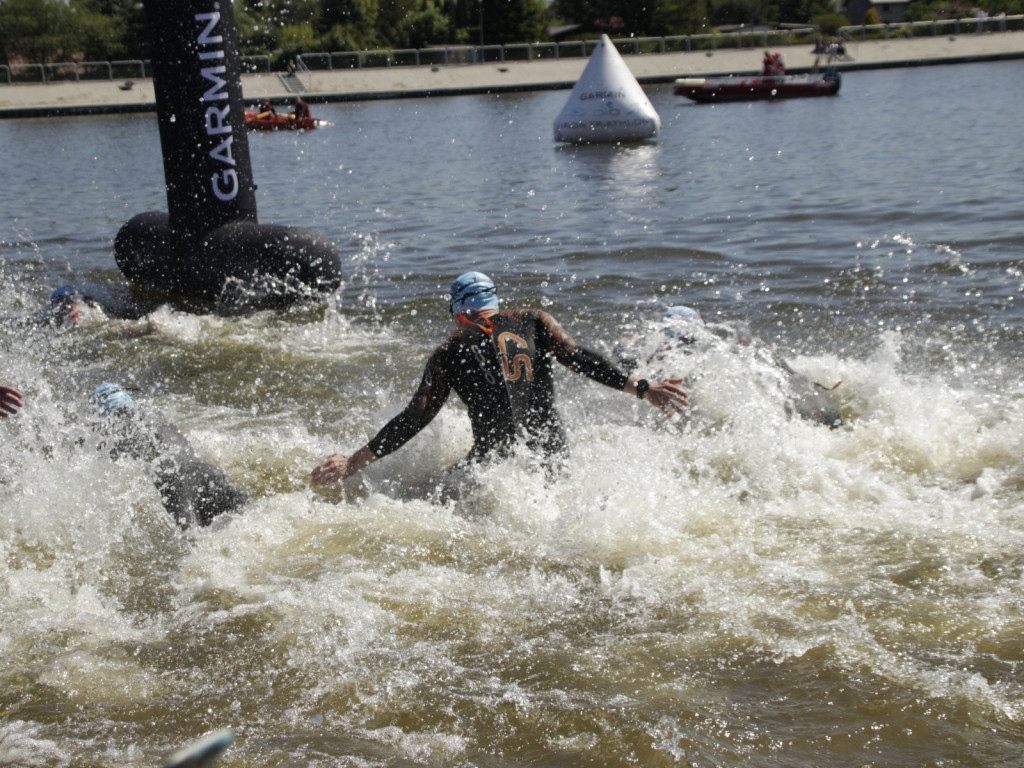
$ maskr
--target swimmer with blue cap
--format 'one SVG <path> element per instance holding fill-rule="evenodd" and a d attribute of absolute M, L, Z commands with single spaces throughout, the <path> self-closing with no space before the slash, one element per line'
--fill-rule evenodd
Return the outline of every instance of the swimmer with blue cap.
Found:
<path fill-rule="evenodd" d="M 704 321 L 698 310 L 686 305 L 674 305 L 669 307 L 663 312 L 662 319 L 666 321 L 664 332 L 666 336 L 684 344 L 692 344 L 696 341 L 698 329 L 704 327 Z"/>
<path fill-rule="evenodd" d="M 120 384 L 106 382 L 95 388 L 90 396 L 91 412 L 97 420 L 96 429 L 103 437 L 99 447 L 106 450 L 115 461 L 125 456 L 146 462 L 153 482 L 159 493 L 164 506 L 182 529 L 194 524 L 206 527 L 219 515 L 238 510 L 248 501 L 248 495 L 234 485 L 221 469 L 197 456 L 190 443 L 172 423 L 158 417 L 140 417 L 133 399 Z"/>
<path fill-rule="evenodd" d="M 105 418 L 113 415 L 130 413 L 135 410 L 135 404 L 128 392 L 120 385 L 108 382 L 100 385 L 92 392 L 91 399 L 92 411 L 93 415 Z"/>
<path fill-rule="evenodd" d="M 448 293 L 448 308 L 458 327 L 429 357 L 419 386 L 406 408 L 352 455 L 334 453 L 312 470 L 311 479 L 315 485 L 326 485 L 350 477 L 369 464 L 397 450 L 431 422 L 454 390 L 467 406 L 475 444 L 467 459 L 472 461 L 508 455 L 517 442 L 548 457 L 563 453 L 567 442 L 559 414 L 555 407 L 553 366 L 555 362 L 604 385 L 649 402 L 669 415 L 681 412 L 688 404 L 688 394 L 680 388 L 681 378 L 653 382 L 625 373 L 598 353 L 578 344 L 554 317 L 544 311 L 528 309 L 500 309 L 496 285 L 486 274 L 469 270 L 454 280 Z"/>
<path fill-rule="evenodd" d="M 449 307 L 452 315 L 457 315 L 464 310 L 469 309 L 498 311 L 499 305 L 495 285 L 489 277 L 482 273 L 473 271 L 462 274 L 453 282 L 449 291 Z"/>

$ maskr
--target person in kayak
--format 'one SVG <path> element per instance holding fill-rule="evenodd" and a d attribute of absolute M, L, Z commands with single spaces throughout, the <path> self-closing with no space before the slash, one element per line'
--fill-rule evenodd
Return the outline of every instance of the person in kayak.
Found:
<path fill-rule="evenodd" d="M 554 402 L 553 360 L 602 384 L 647 401 L 669 415 L 681 412 L 688 403 L 687 393 L 679 387 L 680 378 L 652 382 L 622 372 L 604 357 L 576 343 L 552 315 L 539 310 L 517 309 L 500 310 L 495 284 L 481 272 L 466 272 L 455 280 L 449 292 L 449 309 L 458 328 L 429 357 L 419 386 L 408 405 L 366 444 L 351 455 L 333 453 L 310 473 L 314 485 L 326 485 L 350 477 L 371 463 L 399 449 L 433 420 L 454 388 L 468 409 L 475 444 L 467 459 L 476 460 L 505 454 L 522 438 L 529 447 L 549 455 L 563 451 L 567 442 Z"/>
<path fill-rule="evenodd" d="M 166 509 L 182 529 L 192 525 L 209 526 L 217 516 L 240 509 L 249 499 L 248 495 L 234 485 L 221 469 L 197 456 L 190 443 L 173 424 L 159 417 L 144 417 L 138 413 L 133 399 L 123 387 L 114 383 L 104 383 L 95 389 L 90 398 L 95 431 L 100 435 L 99 449 L 108 451 L 113 460 L 128 457 L 145 462 L 149 468 L 151 478 Z"/>

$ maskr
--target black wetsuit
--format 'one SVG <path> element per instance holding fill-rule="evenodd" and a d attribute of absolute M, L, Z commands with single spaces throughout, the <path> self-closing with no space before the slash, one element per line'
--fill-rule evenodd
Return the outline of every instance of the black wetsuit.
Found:
<path fill-rule="evenodd" d="M 236 510 L 248 501 L 247 494 L 236 487 L 218 467 L 198 457 L 187 440 L 174 425 L 162 420 L 144 420 L 130 414 L 110 416 L 103 424 L 103 431 L 110 442 L 104 441 L 102 447 L 109 448 L 111 456 L 115 460 L 123 454 L 149 463 L 153 482 L 159 493 L 164 506 L 182 529 L 194 524 L 206 527 L 218 515 Z"/>
<path fill-rule="evenodd" d="M 477 325 L 464 324 L 430 356 L 417 391 L 404 411 L 390 421 L 367 445 L 379 458 L 395 451 L 434 419 L 453 388 L 467 406 L 475 443 L 469 458 L 478 459 L 491 453 L 505 451 L 522 435 L 533 449 L 552 454 L 565 448 L 565 435 L 554 404 L 553 360 L 619 391 L 624 388 L 628 377 L 598 353 L 577 345 L 557 321 L 544 311 L 508 310 L 485 319 L 476 315 Z"/>

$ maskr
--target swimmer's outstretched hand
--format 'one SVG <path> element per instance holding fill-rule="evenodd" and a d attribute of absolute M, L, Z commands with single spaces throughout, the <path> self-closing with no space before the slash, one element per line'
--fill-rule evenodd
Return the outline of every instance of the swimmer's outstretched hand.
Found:
<path fill-rule="evenodd" d="M 348 478 L 378 458 L 369 448 L 365 446 L 351 455 L 347 455 L 339 453 L 333 454 L 311 471 L 311 480 L 314 485 L 323 486 Z"/>
<path fill-rule="evenodd" d="M 674 379 L 668 379 L 658 382 L 652 383 L 645 396 L 646 400 L 667 415 L 681 414 L 684 408 L 689 406 L 688 393 L 679 386 L 683 381 L 682 377 Z"/>
<path fill-rule="evenodd" d="M 5 386 L 0 386 L 0 417 L 5 418 L 9 415 L 13 415 L 17 413 L 19 409 L 23 407 L 23 401 L 21 392 L 13 387 Z"/>

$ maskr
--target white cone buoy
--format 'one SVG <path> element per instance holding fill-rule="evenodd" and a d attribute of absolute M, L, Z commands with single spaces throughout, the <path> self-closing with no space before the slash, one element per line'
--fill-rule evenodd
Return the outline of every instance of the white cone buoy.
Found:
<path fill-rule="evenodd" d="M 554 137 L 556 141 L 578 143 L 595 142 L 638 141 L 656 136 L 660 128 L 660 118 L 647 98 L 645 93 L 607 35 L 602 35 L 582 74 L 574 87 L 569 99 L 554 122 Z"/>

